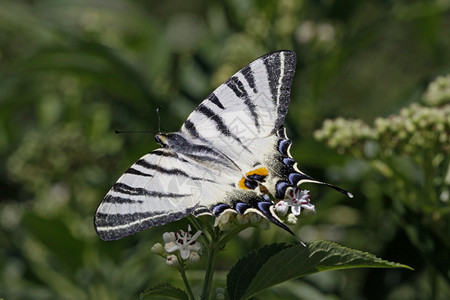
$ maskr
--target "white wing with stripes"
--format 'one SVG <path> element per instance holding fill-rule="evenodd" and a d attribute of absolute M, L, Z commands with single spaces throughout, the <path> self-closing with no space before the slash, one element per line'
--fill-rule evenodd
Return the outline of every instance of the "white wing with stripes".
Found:
<path fill-rule="evenodd" d="M 291 51 L 278 51 L 264 55 L 239 71 L 207 97 L 190 115 L 179 132 L 158 134 L 155 138 L 163 147 L 144 156 L 122 175 L 103 200 L 96 213 L 94 222 L 98 235 L 105 240 L 118 239 L 148 228 L 180 219 L 190 214 L 197 216 L 203 214 L 211 214 L 217 217 L 225 211 L 233 210 L 240 214 L 250 211 L 257 212 L 275 224 L 292 233 L 273 212 L 271 208 L 277 200 L 284 199 L 291 189 L 304 182 L 324 183 L 315 180 L 298 170 L 296 161 L 291 156 L 289 150 L 291 144 L 282 125 L 288 110 L 291 83 L 294 75 L 296 60 L 295 53 Z M 329 185 L 341 192 L 347 193 L 336 187 Z"/>
<path fill-rule="evenodd" d="M 105 240 L 115 240 L 153 226 L 162 225 L 172 221 L 178 220 L 196 211 L 200 213 L 202 208 L 212 205 L 211 200 L 217 197 L 225 197 L 226 187 L 231 187 L 233 181 L 231 169 L 224 166 L 224 170 L 220 171 L 208 167 L 208 163 L 199 164 L 196 160 L 178 154 L 169 148 L 161 148 L 144 156 L 129 168 L 118 180 L 107 194 L 98 209 L 95 216 L 95 225 L 98 235 Z"/>

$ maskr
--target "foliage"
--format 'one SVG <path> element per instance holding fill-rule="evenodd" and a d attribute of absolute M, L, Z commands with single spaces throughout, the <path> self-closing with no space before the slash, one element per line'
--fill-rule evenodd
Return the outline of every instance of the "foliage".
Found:
<path fill-rule="evenodd" d="M 113 129 L 158 130 L 154 109 L 162 104 L 162 131 L 177 130 L 190 111 L 215 87 L 235 71 L 260 55 L 276 49 L 293 49 L 299 58 L 287 123 L 289 135 L 294 142 L 292 152 L 302 169 L 314 177 L 342 185 L 354 193 L 355 199 L 350 201 L 333 192 L 315 188 L 317 216 L 302 219 L 293 230 L 305 240 L 329 239 L 350 247 L 374 253 L 383 258 L 411 265 L 416 271 L 372 269 L 321 273 L 265 290 L 264 299 L 333 298 L 337 299 L 424 298 L 446 299 L 450 293 L 445 277 L 438 270 L 449 266 L 439 262 L 448 247 L 448 203 L 438 198 L 445 193 L 445 178 L 445 156 L 429 162 L 435 173 L 429 178 L 408 158 L 397 148 L 393 149 L 387 166 L 397 173 L 389 177 L 364 157 L 355 160 L 338 154 L 312 139 L 312 134 L 325 118 L 339 116 L 360 118 L 367 124 L 379 116 L 385 116 L 419 101 L 427 83 L 440 75 L 445 76 L 450 68 L 449 1 L 304 1 L 300 0 L 264 1 L 134 1 L 0 0 L 0 270 L 0 297 L 10 299 L 133 299 L 147 287 L 166 280 L 174 286 L 183 285 L 175 270 L 167 271 L 164 262 L 148 261 L 151 245 L 163 231 L 175 230 L 180 224 L 167 225 L 114 243 L 99 242 L 92 225 L 92 215 L 108 188 L 129 165 L 157 145 L 138 135 L 115 136 Z M 264 244 L 291 241 L 291 237 L 274 228 L 264 231 L 248 228 L 236 237 L 219 256 L 214 286 L 225 286 L 225 271 L 240 257 Z M 198 294 L 202 277 L 194 266 L 190 271 L 194 294 Z M 429 192 L 437 198 L 427 203 Z M 435 90 L 441 91 L 444 85 L 437 83 Z"/>
<path fill-rule="evenodd" d="M 401 268 L 412 269 L 408 266 L 383 260 L 371 254 L 343 247 L 331 242 L 317 241 L 305 245 L 304 243 L 288 244 L 275 243 L 261 247 L 249 253 L 240 259 L 231 269 L 227 276 L 227 294 L 229 299 L 247 299 L 267 288 L 296 278 L 329 270 L 335 270 L 355 268 Z M 239 224 L 231 220 L 228 216 L 224 219 L 230 220 L 231 226 L 224 231 L 217 226 L 212 227 L 203 217 L 197 221 L 191 216 L 194 226 L 202 229 L 193 234 L 189 225 L 187 233 L 182 230 L 176 232 L 164 233 L 163 238 L 165 243 L 164 248 L 159 242 L 152 247 L 152 251 L 165 259 L 168 266 L 177 268 L 184 282 L 187 293 L 174 287 L 168 283 L 158 285 L 141 294 L 141 298 L 145 296 L 163 295 L 178 299 L 196 299 L 186 276 L 186 271 L 191 265 L 196 263 L 199 259 L 191 260 L 192 256 L 197 257 L 206 248 L 208 262 L 203 283 L 201 299 L 210 299 L 212 281 L 216 256 L 236 234 L 250 226 L 258 226 L 260 222 L 252 223 L 247 222 Z M 238 216 L 251 218 L 257 215 L 253 212 Z M 216 294 L 216 298 L 224 299 L 224 291 Z M 203 249 L 197 239 L 201 236 Z"/>
<path fill-rule="evenodd" d="M 325 241 L 317 241 L 309 244 L 306 247 L 300 244 L 295 245 L 275 244 L 268 245 L 253 251 L 239 260 L 237 264 L 231 269 L 227 279 L 227 283 L 230 299 L 246 299 L 270 286 L 281 283 L 288 280 L 311 274 L 328 270 L 335 270 L 351 268 L 377 267 L 382 268 L 410 268 L 404 265 L 384 261 L 370 254 L 347 248 Z"/>
<path fill-rule="evenodd" d="M 142 299 L 146 296 L 154 296 L 159 295 L 178 299 L 185 300 L 189 299 L 186 293 L 180 289 L 177 288 L 167 283 L 163 283 L 156 286 L 145 291 L 140 295 L 140 299 Z"/>
<path fill-rule="evenodd" d="M 361 120 L 348 120 L 341 118 L 325 121 L 322 129 L 315 132 L 315 137 L 326 142 L 331 147 L 342 153 L 348 153 L 368 164 L 376 172 L 383 176 L 382 190 L 367 197 L 375 202 L 379 196 L 386 196 L 390 202 L 387 206 L 391 209 L 396 225 L 403 228 L 410 241 L 423 255 L 429 266 L 438 271 L 443 278 L 450 284 L 450 262 L 448 254 L 450 250 L 450 240 L 448 235 L 450 227 L 450 155 L 450 89 L 450 76 L 436 78 L 430 85 L 424 96 L 424 102 L 440 106 L 430 107 L 414 104 L 402 109 L 399 114 L 383 118 L 376 118 L 373 129 Z"/>

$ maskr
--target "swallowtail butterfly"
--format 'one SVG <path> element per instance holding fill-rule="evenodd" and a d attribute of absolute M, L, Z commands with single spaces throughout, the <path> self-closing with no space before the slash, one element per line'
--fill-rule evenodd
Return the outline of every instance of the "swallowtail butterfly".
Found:
<path fill-rule="evenodd" d="M 303 183 L 310 182 L 327 185 L 351 197 L 350 193 L 329 184 L 314 180 L 297 168 L 297 163 L 290 154 L 291 143 L 282 124 L 288 111 L 291 85 L 295 70 L 296 56 L 293 51 L 276 51 L 258 58 L 235 74 L 213 92 L 191 113 L 178 132 L 156 134 L 155 140 L 162 146 L 142 157 L 121 176 L 104 198 L 95 215 L 95 229 L 102 240 L 116 240 L 154 226 L 165 224 L 189 216 L 212 215 L 217 217 L 230 210 L 240 214 L 256 212 L 275 224 L 292 233 L 274 212 L 274 204 L 285 197 Z"/>

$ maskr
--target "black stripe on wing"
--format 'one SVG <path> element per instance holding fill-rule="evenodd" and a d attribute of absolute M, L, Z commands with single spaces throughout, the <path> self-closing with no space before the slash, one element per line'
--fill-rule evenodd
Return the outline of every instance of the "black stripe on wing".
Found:
<path fill-rule="evenodd" d="M 268 54 L 262 57 L 265 65 L 268 76 L 269 87 L 273 101 L 277 108 L 277 119 L 275 123 L 274 131 L 278 129 L 283 123 L 288 110 L 288 107 L 290 99 L 290 91 L 293 78 L 295 72 L 296 58 L 295 53 L 290 51 L 280 51 L 280 52 Z"/>
<path fill-rule="evenodd" d="M 192 136 L 196 138 L 199 138 L 199 134 L 194 123 L 192 123 L 189 119 L 184 122 L 184 129 L 186 129 L 188 133 Z"/>
<path fill-rule="evenodd" d="M 249 95 L 245 88 L 243 83 L 240 81 L 238 77 L 234 76 L 233 76 L 224 83 L 234 92 L 236 96 L 243 100 L 244 103 L 252 116 L 254 123 L 255 126 L 258 130 L 260 126 L 257 113 L 256 112 L 256 107 L 254 103 L 250 100 Z"/>
<path fill-rule="evenodd" d="M 216 156 L 200 155 L 187 153 L 183 153 L 185 156 L 197 162 L 198 163 L 205 162 L 209 162 L 221 165 L 230 169 L 235 169 L 235 165 L 230 164 L 228 159 L 225 160 L 217 157 Z"/>
<path fill-rule="evenodd" d="M 195 110 L 200 113 L 209 118 L 216 123 L 216 127 L 220 133 L 226 136 L 231 136 L 232 134 L 222 118 L 209 108 L 202 104 L 200 104 Z"/>
<path fill-rule="evenodd" d="M 180 149 L 176 149 L 179 153 L 160 150 L 160 149 L 153 151 L 150 153 L 158 156 L 171 157 L 181 162 L 193 165 L 193 162 L 183 158 L 183 156 L 191 159 L 197 161 L 205 161 L 217 163 L 226 166 L 230 166 L 223 159 L 222 154 L 218 153 L 212 148 L 207 146 L 201 145 L 197 145 L 190 143 L 186 139 L 184 144 L 183 142 L 183 151 L 180 151 Z M 147 176 L 152 176 L 133 169 L 132 171 L 127 173 L 139 172 Z M 169 138 L 174 135 L 167 134 L 166 136 Z M 199 152 L 201 154 L 195 154 Z M 212 154 L 210 155 L 204 155 L 206 154 Z"/>
<path fill-rule="evenodd" d="M 139 212 L 128 214 L 114 214 L 96 213 L 94 222 L 97 233 L 102 240 L 117 240 L 154 226 L 162 225 L 180 219 L 192 213 L 193 208 L 182 212 L 169 212 L 163 211 L 143 212 Z"/>
<path fill-rule="evenodd" d="M 258 91 L 255 84 L 255 79 L 252 71 L 249 65 L 245 67 L 240 71 L 246 80 L 248 84 L 255 94 L 258 92 Z"/>
<path fill-rule="evenodd" d="M 170 151 L 166 151 L 161 149 L 157 149 L 153 151 L 152 150 L 151 154 L 159 156 L 167 157 L 171 157 L 176 158 L 181 160 L 177 154 L 177 153 Z"/>
<path fill-rule="evenodd" d="M 160 165 L 153 164 L 149 162 L 144 159 L 140 159 L 134 164 L 140 166 L 146 169 L 153 170 L 157 171 L 164 174 L 175 175 L 186 177 L 190 177 L 187 173 L 180 169 L 175 168 L 169 169 L 170 168 L 165 168 Z"/>
<path fill-rule="evenodd" d="M 125 170 L 125 173 L 135 175 L 147 177 L 152 177 L 154 176 L 148 173 L 145 173 L 133 168 L 134 167 L 130 167 L 126 172 Z"/>
<path fill-rule="evenodd" d="M 122 194 L 134 196 L 135 195 L 143 195 L 152 197 L 165 198 L 178 198 L 183 197 L 190 196 L 190 194 L 183 194 L 167 193 L 156 191 L 146 190 L 148 189 L 143 188 L 139 188 L 130 186 L 124 183 L 120 183 L 118 182 L 112 187 L 112 191 Z"/>
<path fill-rule="evenodd" d="M 184 137 L 183 134 L 178 133 L 169 133 L 165 134 L 160 134 L 166 138 L 165 145 L 170 148 L 175 155 L 174 157 L 184 163 L 193 163 L 183 158 L 183 157 L 192 159 L 197 160 L 209 161 L 214 162 L 230 167 L 230 163 L 226 163 L 230 161 L 230 160 L 227 156 L 210 146 L 209 145 L 192 143 L 192 141 L 209 144 L 208 141 L 200 137 L 196 139 L 191 139 L 189 140 Z M 183 133 L 187 130 L 183 125 L 182 130 Z"/>
<path fill-rule="evenodd" d="M 225 109 L 225 108 L 220 101 L 217 96 L 213 93 L 212 93 L 206 98 L 209 100 L 213 103 L 218 107 L 221 109 Z"/>
<path fill-rule="evenodd" d="M 138 200 L 132 198 L 135 196 L 144 196 L 162 198 L 180 198 L 184 197 L 191 196 L 191 194 L 186 194 L 168 193 L 148 190 L 144 188 L 139 188 L 130 186 L 124 183 L 117 182 L 111 189 L 111 192 L 104 198 L 103 203 L 107 203 L 122 204 L 126 203 L 128 204 L 139 203 L 143 203 L 143 200 Z"/>
<path fill-rule="evenodd" d="M 214 111 L 202 104 L 201 104 L 194 110 L 202 114 L 211 120 L 215 123 L 216 123 L 216 129 L 222 134 L 228 137 L 231 137 L 238 142 L 241 146 L 243 148 L 247 151 L 251 153 L 251 152 L 243 143 L 240 139 L 240 138 L 233 134 L 228 127 L 224 122 L 224 120 L 217 114 Z"/>
<path fill-rule="evenodd" d="M 134 164 L 149 170 L 153 170 L 157 172 L 170 175 L 186 177 L 196 181 L 198 181 L 215 182 L 211 180 L 201 177 L 197 177 L 191 176 L 184 171 L 180 169 L 176 168 L 166 168 L 160 165 L 153 164 L 149 162 L 144 159 L 140 159 Z"/>

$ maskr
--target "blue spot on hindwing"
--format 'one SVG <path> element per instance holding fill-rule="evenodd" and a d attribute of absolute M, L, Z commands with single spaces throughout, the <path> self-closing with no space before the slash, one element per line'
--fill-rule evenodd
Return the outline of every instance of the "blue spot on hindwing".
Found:
<path fill-rule="evenodd" d="M 276 191 L 276 196 L 275 194 L 276 199 L 284 199 L 286 190 L 290 185 L 286 182 L 282 181 L 278 181 L 275 187 Z"/>
<path fill-rule="evenodd" d="M 229 208 L 230 208 L 230 206 L 226 204 L 222 203 L 215 205 L 212 210 L 212 211 L 214 215 L 214 216 L 218 217 L 223 211 Z"/>
<path fill-rule="evenodd" d="M 279 140 L 278 147 L 278 151 L 282 154 L 287 156 L 289 155 L 288 152 L 289 146 L 290 146 L 292 142 L 289 140 Z"/>
<path fill-rule="evenodd" d="M 302 179 L 306 179 L 309 178 L 305 175 L 304 175 L 297 173 L 290 173 L 288 179 L 289 177 L 289 182 L 294 186 L 296 186 L 298 182 Z"/>
<path fill-rule="evenodd" d="M 241 202 L 237 202 L 235 205 L 235 210 L 240 214 L 244 214 L 245 212 L 249 207 L 249 205 L 245 203 Z"/>
<path fill-rule="evenodd" d="M 273 204 L 272 202 L 268 202 L 260 201 L 262 202 L 258 202 L 257 207 L 258 205 L 258 210 L 261 212 L 266 216 L 271 215 L 269 209 Z"/>
<path fill-rule="evenodd" d="M 283 159 L 283 163 L 287 166 L 291 167 L 296 163 L 295 159 L 288 157 L 284 158 Z"/>

